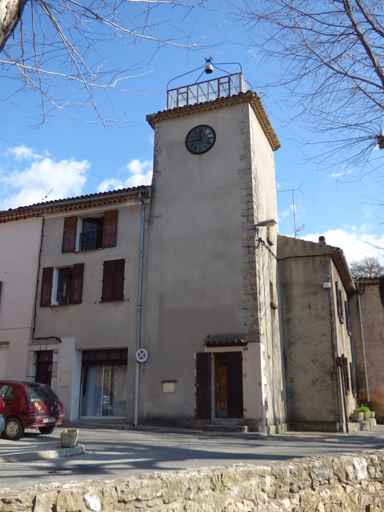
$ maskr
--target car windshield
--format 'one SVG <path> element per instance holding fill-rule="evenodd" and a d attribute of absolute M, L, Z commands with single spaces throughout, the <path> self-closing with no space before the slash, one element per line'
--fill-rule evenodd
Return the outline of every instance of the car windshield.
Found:
<path fill-rule="evenodd" d="M 49 386 L 45 385 L 46 386 L 28 386 L 26 387 L 27 393 L 30 399 L 33 400 L 41 401 L 54 400 L 59 400 L 57 396 L 54 392 Z"/>

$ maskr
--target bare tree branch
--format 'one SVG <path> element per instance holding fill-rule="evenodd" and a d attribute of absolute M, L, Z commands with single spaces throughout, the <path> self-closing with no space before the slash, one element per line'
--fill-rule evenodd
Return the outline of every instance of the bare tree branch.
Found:
<path fill-rule="evenodd" d="M 381 153 L 375 150 L 384 148 L 383 118 L 384 108 L 384 14 L 381 1 L 344 0 L 243 0 L 234 3 L 229 0 L 233 17 L 245 28 L 249 36 L 249 46 L 262 64 L 278 61 L 277 76 L 267 85 L 282 88 L 288 92 L 288 101 L 295 114 L 312 133 L 311 139 L 306 139 L 310 149 L 312 145 L 322 143 L 326 145 L 318 161 L 319 164 L 358 166 L 354 169 L 361 174 L 380 170 L 382 159 Z"/>
<path fill-rule="evenodd" d="M 0 0 L 0 51 L 6 58 L 0 59 L 0 70 L 4 79 L 20 80 L 24 90 L 37 93 L 40 97 L 42 123 L 56 110 L 62 114 L 78 117 L 72 110 L 80 104 L 89 104 L 105 127 L 121 123 L 118 113 L 110 100 L 109 91 L 131 92 L 123 84 L 129 79 L 143 74 L 138 74 L 139 64 L 121 65 L 122 59 L 114 65 L 115 56 L 108 54 L 108 44 L 118 40 L 128 52 L 140 42 L 146 45 L 152 45 L 154 54 L 165 45 L 189 50 L 202 49 L 201 42 L 204 36 L 194 41 L 193 32 L 183 31 L 181 26 L 174 28 L 166 19 L 167 14 L 172 19 L 176 11 L 178 20 L 184 20 L 195 9 L 205 9 L 205 0 L 91 0 L 84 3 L 76 0 Z M 114 117 L 107 119 L 105 113 L 100 108 L 100 92 L 105 95 L 115 113 Z M 8 101 L 4 96 L 0 101 Z M 72 98 L 76 96 L 76 103 Z"/>

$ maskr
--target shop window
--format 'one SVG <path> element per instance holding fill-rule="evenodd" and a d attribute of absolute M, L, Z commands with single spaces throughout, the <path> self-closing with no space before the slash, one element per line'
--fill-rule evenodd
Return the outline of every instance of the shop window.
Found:
<path fill-rule="evenodd" d="M 126 413 L 127 373 L 127 361 L 128 353 L 127 349 L 113 349 L 91 350 L 83 351 L 82 360 L 82 380 L 80 413 L 81 417 L 125 417 Z"/>

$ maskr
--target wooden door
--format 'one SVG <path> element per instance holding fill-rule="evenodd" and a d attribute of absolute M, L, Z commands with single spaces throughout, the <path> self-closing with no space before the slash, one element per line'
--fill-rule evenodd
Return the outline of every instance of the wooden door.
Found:
<path fill-rule="evenodd" d="M 196 419 L 206 419 L 210 420 L 212 416 L 212 369 L 211 371 L 212 363 L 212 358 L 211 353 L 197 353 L 196 356 Z"/>
<path fill-rule="evenodd" d="M 228 418 L 243 418 L 243 382 L 242 359 L 242 352 L 229 352 L 227 355 L 227 404 Z"/>
<path fill-rule="evenodd" d="M 220 353 L 215 355 L 215 411 L 216 417 L 221 418 L 227 417 L 227 353 Z"/>

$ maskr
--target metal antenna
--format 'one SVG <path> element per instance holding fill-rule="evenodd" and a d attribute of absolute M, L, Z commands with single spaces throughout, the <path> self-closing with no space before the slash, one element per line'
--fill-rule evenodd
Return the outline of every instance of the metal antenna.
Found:
<path fill-rule="evenodd" d="M 297 233 L 302 230 L 305 229 L 305 224 L 304 224 L 297 229 L 296 228 L 296 223 L 295 208 L 294 195 L 294 191 L 297 190 L 303 194 L 305 193 L 300 190 L 300 189 L 303 184 L 303 182 L 299 187 L 294 189 L 290 189 L 279 191 L 277 191 L 277 193 L 284 192 L 292 192 L 293 210 L 294 224 L 294 228 L 295 238 L 297 238 Z"/>
<path fill-rule="evenodd" d="M 52 189 L 54 188 L 50 189 L 48 193 L 42 198 L 42 200 L 43 202 L 46 198 L 47 200 L 47 198 L 54 189 Z"/>

